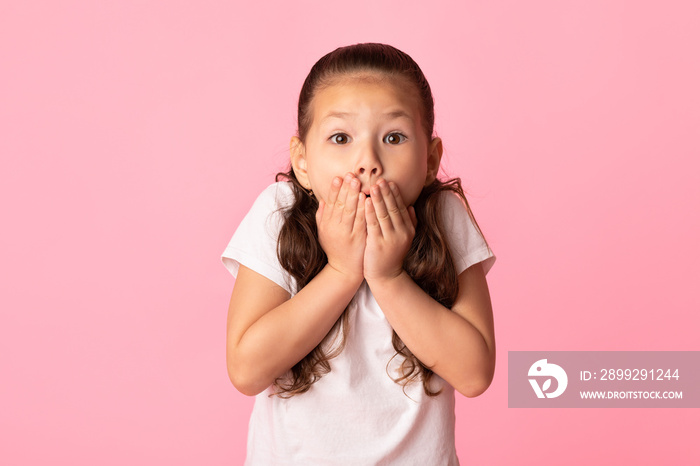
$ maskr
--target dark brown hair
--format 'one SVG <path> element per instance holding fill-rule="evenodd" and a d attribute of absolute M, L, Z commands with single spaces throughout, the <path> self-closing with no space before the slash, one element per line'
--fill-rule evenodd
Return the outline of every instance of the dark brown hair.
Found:
<path fill-rule="evenodd" d="M 301 89 L 298 106 L 298 136 L 304 142 L 313 118 L 311 104 L 316 93 L 340 77 L 365 72 L 379 73 L 392 78 L 403 79 L 415 87 L 420 103 L 422 123 L 428 139 L 432 139 L 434 123 L 434 102 L 430 87 L 422 71 L 412 58 L 394 47 L 385 44 L 367 43 L 339 48 L 321 58 L 312 68 Z M 437 302 L 449 308 L 453 305 L 459 291 L 458 278 L 448 245 L 441 215 L 442 191 L 450 191 L 459 195 L 477 228 L 458 177 L 444 181 L 437 179 L 423 190 L 414 204 L 417 222 L 413 243 L 404 261 L 404 268 L 414 281 Z M 291 184 L 295 201 L 284 213 L 284 221 L 279 237 L 277 254 L 283 268 L 295 279 L 298 292 L 326 266 L 327 258 L 319 243 L 315 218 L 318 201 L 303 188 L 290 166 L 288 172 L 277 174 L 276 181 L 287 180 Z M 348 330 L 347 307 L 325 339 L 313 350 L 292 368 L 290 375 L 275 380 L 276 394 L 283 398 L 306 392 L 314 382 L 331 370 L 330 360 L 342 351 Z M 401 373 L 392 379 L 404 385 L 421 376 L 425 392 L 432 396 L 439 394 L 429 389 L 433 371 L 419 361 L 393 331 L 392 342 L 397 356 L 402 355 Z M 331 351 L 326 350 L 330 339 L 340 334 L 340 343 Z"/>

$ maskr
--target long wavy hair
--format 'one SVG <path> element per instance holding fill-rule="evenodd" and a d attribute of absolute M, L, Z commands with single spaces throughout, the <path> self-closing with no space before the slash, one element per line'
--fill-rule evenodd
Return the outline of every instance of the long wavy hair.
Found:
<path fill-rule="evenodd" d="M 333 84 L 338 77 L 359 72 L 378 72 L 391 77 L 403 78 L 415 86 L 420 100 L 422 124 L 428 138 L 432 139 L 434 123 L 434 101 L 430 87 L 422 71 L 410 56 L 387 44 L 366 43 L 339 48 L 321 58 L 312 68 L 301 89 L 298 105 L 298 135 L 303 143 L 313 120 L 311 105 L 314 95 L 323 88 Z M 430 297 L 449 309 L 456 299 L 459 289 L 458 278 L 448 245 L 441 215 L 443 192 L 452 192 L 460 197 L 472 221 L 479 228 L 470 209 L 459 178 L 437 180 L 423 189 L 414 205 L 417 223 L 414 239 L 402 265 L 409 275 Z M 277 254 L 281 265 L 296 281 L 297 291 L 307 285 L 326 265 L 327 257 L 319 243 L 315 215 L 318 205 L 318 200 L 301 185 L 290 166 L 289 171 L 276 174 L 276 181 L 289 181 L 294 195 L 294 202 L 283 212 L 284 220 L 279 237 Z M 352 300 L 324 340 L 292 368 L 290 372 L 274 381 L 276 395 L 286 398 L 308 391 L 313 383 L 331 370 L 330 360 L 342 351 L 348 332 L 348 309 L 352 304 Z M 394 331 L 391 340 L 397 356 L 403 358 L 397 375 L 389 374 L 396 383 L 404 385 L 421 378 L 426 395 L 433 396 L 441 393 L 430 388 L 433 371 L 414 356 Z M 338 337 L 335 345 L 329 344 Z"/>

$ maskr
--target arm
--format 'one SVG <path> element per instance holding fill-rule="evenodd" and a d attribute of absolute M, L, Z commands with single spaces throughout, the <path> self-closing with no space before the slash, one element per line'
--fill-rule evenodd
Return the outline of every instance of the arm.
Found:
<path fill-rule="evenodd" d="M 377 302 L 394 330 L 415 356 L 464 395 L 470 397 L 477 396 L 485 391 L 492 379 L 495 365 L 495 343 L 491 303 L 487 285 L 481 264 L 473 265 L 459 275 L 459 294 L 451 310 L 434 300 L 417 285 L 402 268 L 403 261 L 415 233 L 416 219 L 412 207 L 406 208 L 397 187 L 380 179 L 365 204 L 368 236 L 364 265 L 365 278 Z"/>
<path fill-rule="evenodd" d="M 429 296 L 404 272 L 392 279 L 368 282 L 374 296 L 389 322 L 400 338 L 417 358 L 466 397 L 477 396 L 485 391 L 491 383 L 495 366 L 495 343 L 492 311 L 488 288 L 480 262 L 470 267 L 459 275 L 459 294 L 451 310 L 444 307 Z"/>
<path fill-rule="evenodd" d="M 328 265 L 291 299 L 289 293 L 267 278 L 241 265 L 232 294 L 227 322 L 227 365 L 230 379 L 237 389 L 248 396 L 260 393 L 314 349 L 328 333 L 356 292 L 363 280 L 362 265 L 366 236 L 364 204 L 360 202 L 359 183 L 351 178 L 345 183 L 339 177 L 332 184 L 327 205 L 321 200 L 316 216 L 320 243 L 328 258 Z"/>
<path fill-rule="evenodd" d="M 311 281 L 291 299 L 288 292 L 267 278 L 241 265 L 232 293 L 227 321 L 227 365 L 229 376 L 236 389 L 247 395 L 254 395 L 264 390 L 317 346 L 328 333 L 355 293 L 360 284 L 344 279 L 343 275 L 328 265 Z"/>

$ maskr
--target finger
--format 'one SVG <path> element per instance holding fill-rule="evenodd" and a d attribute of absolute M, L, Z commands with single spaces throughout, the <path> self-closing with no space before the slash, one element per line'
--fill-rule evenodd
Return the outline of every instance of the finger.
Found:
<path fill-rule="evenodd" d="M 392 222 L 385 202 L 381 188 L 379 185 L 374 185 L 371 190 L 371 199 L 376 216 L 383 233 L 391 232 L 393 228 Z"/>
<path fill-rule="evenodd" d="M 394 197 L 396 205 L 404 224 L 416 226 L 416 224 L 411 217 L 407 208 L 403 200 L 398 187 L 395 183 L 391 182 L 390 181 L 389 186 Z"/>
<path fill-rule="evenodd" d="M 384 180 L 380 180 L 379 184 L 387 210 L 389 217 L 394 228 L 400 228 L 406 222 L 397 204 L 395 193 L 392 189 L 390 184 Z"/>
<path fill-rule="evenodd" d="M 380 226 L 377 218 L 375 209 L 371 198 L 366 198 L 364 202 L 365 219 L 367 227 L 367 231 L 368 235 L 373 236 L 380 236 L 382 235 Z"/>
<path fill-rule="evenodd" d="M 328 220 L 332 215 L 334 211 L 334 207 L 337 200 L 342 183 L 342 179 L 339 177 L 334 177 L 332 181 L 327 203 L 327 205 L 331 207 L 325 210 L 325 219 Z"/>
<path fill-rule="evenodd" d="M 343 213 L 342 222 L 352 228 L 355 220 L 357 211 L 361 184 L 359 180 L 353 176 L 349 176 L 350 179 L 345 202 L 345 208 Z"/>
<path fill-rule="evenodd" d="M 332 218 L 335 218 L 338 222 L 342 221 L 343 214 L 346 206 L 347 197 L 348 191 L 352 178 L 350 174 L 346 174 L 344 179 L 342 181 L 338 195 L 335 202 L 333 211 Z"/>
<path fill-rule="evenodd" d="M 366 197 L 364 193 L 357 192 L 357 210 L 355 215 L 353 227 L 353 231 L 366 231 L 366 225 L 365 205 Z"/>

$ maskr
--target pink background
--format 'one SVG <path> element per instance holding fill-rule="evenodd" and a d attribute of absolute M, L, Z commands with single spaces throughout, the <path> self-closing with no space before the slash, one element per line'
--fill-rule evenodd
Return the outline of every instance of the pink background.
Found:
<path fill-rule="evenodd" d="M 251 399 L 237 393 L 228 380 L 225 363 L 225 321 L 233 280 L 218 258 L 254 198 L 286 164 L 288 141 L 294 131 L 295 103 L 302 81 L 314 61 L 337 46 L 366 41 L 388 42 L 411 54 L 426 72 L 436 98 L 437 132 L 445 140 L 447 173 L 462 176 L 479 223 L 499 259 L 488 277 L 495 311 L 499 359 L 493 386 L 481 397 L 458 400 L 458 454 L 466 465 L 635 464 L 699 464 L 698 411 L 663 409 L 580 409 L 520 410 L 507 408 L 507 351 L 512 350 L 699 350 L 700 214 L 700 53 L 700 9 L 695 1 L 644 2 L 605 1 L 401 2 L 360 1 L 337 3 L 306 0 L 297 2 L 148 2 L 32 1 L 4 2 L 0 8 L 0 124 L 2 239 L 0 354 L 0 461 L 7 465 L 242 464 Z"/>

